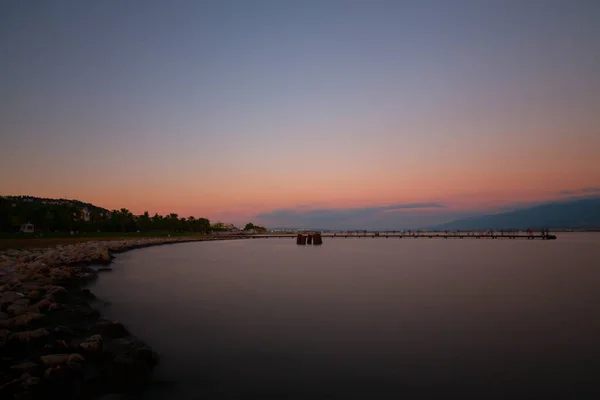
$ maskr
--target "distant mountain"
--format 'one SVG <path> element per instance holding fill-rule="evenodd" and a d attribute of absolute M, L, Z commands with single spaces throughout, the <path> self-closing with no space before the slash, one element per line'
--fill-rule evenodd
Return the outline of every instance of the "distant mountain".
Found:
<path fill-rule="evenodd" d="M 506 229 L 517 229 L 566 228 L 574 229 L 579 228 L 600 228 L 600 198 L 585 199 L 563 202 L 554 202 L 515 211 L 458 220 L 436 226 L 430 229 L 445 230 Z"/>

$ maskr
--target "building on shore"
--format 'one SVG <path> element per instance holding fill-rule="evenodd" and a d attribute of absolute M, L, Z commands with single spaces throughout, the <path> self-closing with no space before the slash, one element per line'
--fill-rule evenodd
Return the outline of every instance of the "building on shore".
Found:
<path fill-rule="evenodd" d="M 25 223 L 27 224 L 22 224 L 20 228 L 20 232 L 25 233 L 34 233 L 35 229 L 34 230 L 34 225 L 30 223 Z"/>

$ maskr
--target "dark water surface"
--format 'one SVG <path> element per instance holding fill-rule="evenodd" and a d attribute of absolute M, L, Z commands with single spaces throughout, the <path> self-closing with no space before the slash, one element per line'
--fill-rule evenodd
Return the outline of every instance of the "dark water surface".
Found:
<path fill-rule="evenodd" d="M 131 331 L 151 345 L 163 357 L 156 371 L 158 377 L 175 384 L 151 390 L 148 399 L 324 399 L 523 398 L 600 398 L 600 234 L 561 234 L 557 241 L 406 239 L 325 239 L 322 247 L 296 246 L 294 238 L 193 243 L 147 248 L 116 256 L 112 272 L 103 274 L 92 290 L 98 297 L 111 302 L 102 312 L 125 323 Z"/>

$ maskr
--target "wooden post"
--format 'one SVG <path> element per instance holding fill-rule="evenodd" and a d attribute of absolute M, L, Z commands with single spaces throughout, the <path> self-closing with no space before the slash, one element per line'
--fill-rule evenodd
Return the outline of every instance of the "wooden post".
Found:
<path fill-rule="evenodd" d="M 304 235 L 300 234 L 298 234 L 297 239 L 297 245 L 306 245 L 306 237 Z"/>
<path fill-rule="evenodd" d="M 322 245 L 322 237 L 320 233 L 318 233 L 314 235 L 313 244 L 316 245 Z"/>
<path fill-rule="evenodd" d="M 307 243 L 305 244 L 309 245 L 312 245 L 313 243 L 313 236 L 314 235 L 310 234 L 308 235 L 307 236 Z"/>

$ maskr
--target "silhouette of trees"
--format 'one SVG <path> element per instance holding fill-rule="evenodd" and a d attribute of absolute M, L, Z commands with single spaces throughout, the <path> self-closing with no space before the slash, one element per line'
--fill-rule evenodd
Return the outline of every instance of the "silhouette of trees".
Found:
<path fill-rule="evenodd" d="M 36 231 L 49 232 L 67 232 L 71 231 L 90 232 L 134 232 L 139 230 L 146 232 L 184 232 L 182 231 L 208 233 L 211 229 L 211 223 L 207 218 L 190 216 L 186 218 L 180 217 L 175 212 L 162 217 L 157 213 L 151 217 L 148 211 L 136 216 L 126 208 L 111 211 L 86 203 L 74 200 L 38 198 L 26 196 L 13 196 L 9 197 L 0 197 L 0 232 L 17 232 L 22 224 L 33 223 Z"/>

